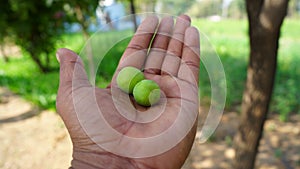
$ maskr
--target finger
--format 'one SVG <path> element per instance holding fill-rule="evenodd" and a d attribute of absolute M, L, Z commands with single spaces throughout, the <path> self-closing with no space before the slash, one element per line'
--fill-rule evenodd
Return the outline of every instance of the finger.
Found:
<path fill-rule="evenodd" d="M 182 53 L 183 43 L 185 31 L 190 25 L 190 18 L 186 15 L 182 15 L 177 18 L 174 30 L 173 29 L 173 34 L 168 46 L 167 53 L 164 59 L 162 66 L 162 74 L 169 74 L 173 76 L 177 76 L 178 68 L 179 70 L 180 61 Z"/>
<path fill-rule="evenodd" d="M 82 61 L 78 55 L 72 51 L 68 49 L 63 48 L 58 50 L 56 54 L 57 58 L 60 63 L 60 76 L 59 89 L 62 90 L 66 91 L 67 90 L 71 91 L 73 86 L 74 87 L 91 86 L 91 84 L 89 83 L 87 75 L 83 65 Z"/>
<path fill-rule="evenodd" d="M 111 84 L 116 84 L 116 78 L 121 69 L 127 66 L 132 66 L 137 68 L 141 70 L 145 62 L 148 49 L 150 45 L 153 35 L 154 34 L 158 24 L 158 17 L 153 15 L 146 18 L 141 24 L 138 28 L 137 31 L 131 40 L 124 53 L 114 74 L 111 83 L 106 87 L 111 87 Z"/>
<path fill-rule="evenodd" d="M 131 66 L 135 67 L 141 70 L 145 62 L 146 56 L 154 33 L 155 33 L 158 23 L 158 17 L 153 15 L 146 18 L 141 24 L 138 28 L 137 31 L 131 40 L 124 53 L 121 59 L 119 64 L 118 69 L 122 69 L 122 68 L 127 66 Z"/>
<path fill-rule="evenodd" d="M 184 40 L 184 45 L 182 55 L 182 60 L 178 73 L 178 78 L 182 79 L 192 84 L 198 85 L 199 66 L 200 62 L 200 45 L 199 34 L 198 30 L 194 27 L 190 27 L 186 30 Z"/>
<path fill-rule="evenodd" d="M 75 115 L 71 110 L 73 107 L 73 100 L 72 95 L 74 91 L 74 89 L 78 89 L 82 87 L 90 87 L 91 85 L 88 80 L 88 78 L 86 72 L 85 72 L 83 64 L 80 58 L 77 54 L 70 50 L 62 48 L 57 51 L 56 55 L 58 60 L 60 64 L 60 76 L 59 87 L 57 96 L 56 101 L 56 105 L 57 111 L 60 115 L 64 121 L 68 128 L 68 121 L 72 121 L 77 118 L 76 117 L 76 113 Z"/>
<path fill-rule="evenodd" d="M 161 68 L 162 63 L 167 50 L 172 31 L 174 25 L 174 21 L 172 17 L 166 17 L 162 19 L 159 25 L 158 30 L 156 34 L 151 47 L 150 52 L 147 58 L 145 65 L 144 72 L 147 73 L 160 74 Z"/>

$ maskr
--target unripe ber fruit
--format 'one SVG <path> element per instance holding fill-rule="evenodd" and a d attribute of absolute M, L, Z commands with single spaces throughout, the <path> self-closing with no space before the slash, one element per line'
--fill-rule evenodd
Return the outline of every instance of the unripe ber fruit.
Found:
<path fill-rule="evenodd" d="M 143 80 L 136 84 L 136 85 L 133 90 L 133 95 L 137 103 L 143 106 L 150 106 L 155 104 L 159 101 L 160 97 L 160 88 L 158 84 L 151 80 Z"/>
<path fill-rule="evenodd" d="M 130 66 L 122 69 L 119 73 L 116 80 L 117 82 L 118 87 L 125 92 L 132 95 L 133 89 L 137 83 L 144 79 L 145 79 L 144 74 L 138 69 L 134 67 L 130 67 Z"/>

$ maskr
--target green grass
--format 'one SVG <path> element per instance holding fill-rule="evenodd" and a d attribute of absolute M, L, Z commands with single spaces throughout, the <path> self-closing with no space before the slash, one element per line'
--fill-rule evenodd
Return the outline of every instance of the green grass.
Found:
<path fill-rule="evenodd" d="M 220 58 L 224 68 L 226 76 L 227 93 L 226 102 L 226 107 L 230 108 L 235 105 L 239 105 L 241 101 L 246 75 L 246 69 L 248 54 L 249 53 L 247 37 L 247 21 L 227 20 L 220 22 L 214 22 L 207 20 L 200 19 L 202 20 L 195 20 L 193 25 L 197 27 L 201 33 L 201 35 L 207 37 L 201 37 L 201 41 L 204 38 L 208 38 L 211 46 L 215 49 Z M 208 96 L 211 91 L 208 87 L 210 83 L 205 69 L 201 64 L 200 71 L 200 87 L 208 88 L 204 91 L 199 90 L 203 97 Z M 210 98 L 204 99 L 205 104 L 209 104 Z M 204 45 L 201 46 L 208 46 L 208 44 Z M 207 41 L 204 42 L 207 43 Z"/>
<path fill-rule="evenodd" d="M 50 59 L 51 64 L 54 68 L 55 71 L 45 74 L 41 73 L 38 68 L 28 55 L 27 53 L 22 53 L 22 56 L 15 56 L 10 59 L 10 62 L 6 63 L 0 58 L 0 85 L 8 88 L 15 93 L 43 109 L 55 109 L 56 94 L 57 92 L 59 80 L 59 64 L 56 59 L 55 52 L 54 50 L 52 56 Z M 118 61 L 127 45 L 130 39 L 131 31 L 124 31 L 120 32 L 103 32 L 95 33 L 92 37 L 93 44 L 97 44 L 93 48 L 96 57 L 101 55 L 107 53 L 102 62 L 98 70 L 97 84 L 99 87 L 103 87 L 107 85 L 110 78 L 114 72 L 114 70 L 117 65 Z M 83 55 L 82 48 L 84 48 L 85 44 L 82 34 L 77 33 L 75 34 L 66 34 L 59 40 L 57 42 L 56 48 L 68 48 L 79 54 Z M 82 56 L 84 61 L 86 61 L 86 57 Z"/>
<path fill-rule="evenodd" d="M 30 59 L 27 55 L 20 58 L 12 58 L 9 63 L 3 63 L 3 61 L 0 61 L 0 85 L 8 88 L 15 93 L 18 94 L 42 108 L 47 109 L 55 109 L 56 92 L 58 87 L 58 75 L 57 71 L 46 74 L 42 74 L 36 66 Z"/>
<path fill-rule="evenodd" d="M 227 86 L 227 103 L 226 101 L 227 108 L 231 108 L 236 105 L 240 105 L 245 84 L 246 74 L 249 52 L 249 45 L 247 33 L 248 31 L 248 25 L 247 21 L 226 20 L 221 22 L 212 22 L 205 20 L 197 20 L 193 23 L 201 32 L 207 36 L 219 55 L 225 69 Z M 299 48 L 300 44 L 300 33 L 299 35 L 300 23 L 296 20 L 286 19 L 281 30 L 280 46 L 278 53 L 278 64 L 274 91 L 270 110 L 274 112 L 279 113 L 282 120 L 286 120 L 289 113 L 299 113 L 300 105 L 300 70 L 298 65 L 300 64 Z M 206 81 L 204 85 L 204 86 L 208 86 Z M 201 76 L 206 79 L 206 76 Z M 205 91 L 206 93 L 211 91 Z"/>
<path fill-rule="evenodd" d="M 282 36 L 280 40 L 280 45 L 278 53 L 278 66 L 274 92 L 273 96 L 272 105 L 271 109 L 279 113 L 282 120 L 286 120 L 288 114 L 292 112 L 296 113 L 300 113 L 300 70 L 299 66 L 300 62 L 300 52 L 299 48 L 300 44 L 300 35 L 299 33 L 300 25 L 299 21 L 291 20 L 285 20 L 282 31 Z"/>
<path fill-rule="evenodd" d="M 12 56 L 9 63 L 5 63 L 1 58 L 0 63 L 0 85 L 9 88 L 13 92 L 21 96 L 27 100 L 38 106 L 43 109 L 50 109 L 55 110 L 56 94 L 58 88 L 59 78 L 59 64 L 56 59 L 55 52 L 54 50 L 50 58 L 50 59 L 51 66 L 55 69 L 51 72 L 46 74 L 41 73 L 37 66 L 31 59 L 27 53 L 22 52 L 22 56 Z M 84 42 L 81 34 L 65 34 L 61 39 L 57 41 L 57 49 L 62 47 L 66 47 L 78 52 L 80 51 Z"/>
<path fill-rule="evenodd" d="M 246 71 L 249 53 L 249 44 L 247 34 L 247 21 L 231 20 L 226 20 L 219 22 L 213 22 L 206 20 L 199 20 L 195 19 L 193 23 L 201 32 L 203 36 L 205 35 L 211 43 L 211 47 L 215 49 L 221 60 L 226 73 L 227 92 L 226 105 L 228 109 L 239 107 L 242 97 L 246 76 Z M 299 33 L 300 25 L 299 21 L 287 19 L 283 24 L 278 59 L 278 67 L 276 77 L 276 82 L 271 107 L 271 111 L 279 113 L 283 120 L 287 117 L 289 113 L 295 113 L 300 109 L 299 105 L 300 101 L 299 87 L 300 81 L 300 70 L 298 65 L 300 64 L 299 48 L 300 44 L 300 35 Z M 26 54 L 20 58 L 13 58 L 10 63 L 5 63 L 0 59 L 0 85 L 8 87 L 13 91 L 43 108 L 50 109 L 55 109 L 55 101 L 58 84 L 58 70 L 54 72 L 44 75 L 39 72 L 35 65 Z M 96 70 L 97 74 L 96 82 L 97 86 L 103 87 L 107 85 L 117 65 L 119 59 L 127 45 L 130 39 L 131 31 L 113 32 L 103 32 L 95 34 L 92 38 L 92 48 L 95 57 L 93 59 L 95 65 L 98 69 Z M 65 34 L 57 44 L 57 48 L 66 47 L 71 49 L 78 53 L 80 53 L 85 43 L 81 34 Z M 210 82 L 204 65 L 201 62 L 200 73 L 200 92 L 202 104 L 207 105 L 210 103 Z M 53 54 L 52 60 L 53 66 L 59 68 L 55 58 L 55 54 Z M 206 53 L 203 49 L 201 54 Z M 82 59 L 87 63 L 86 58 Z M 201 45 L 204 46 L 209 44 Z"/>

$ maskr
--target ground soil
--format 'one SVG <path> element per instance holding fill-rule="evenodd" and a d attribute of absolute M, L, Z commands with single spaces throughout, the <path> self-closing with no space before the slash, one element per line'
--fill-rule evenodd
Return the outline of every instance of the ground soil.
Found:
<path fill-rule="evenodd" d="M 67 169 L 70 165 L 72 145 L 62 120 L 54 111 L 41 111 L 11 92 L 4 88 L 0 88 L 0 169 L 38 169 L 42 168 L 51 169 Z M 300 115 L 292 115 L 287 122 L 280 122 L 277 115 L 271 115 L 266 123 L 263 137 L 257 158 L 256 169 L 300 169 Z M 237 129 L 238 121 L 238 114 L 235 112 L 225 112 L 222 117 L 221 122 L 213 136 L 206 143 L 200 143 L 197 137 L 189 157 L 182 169 L 231 169 L 231 162 L 234 157 L 234 150 L 232 147 L 232 138 Z M 207 110 L 201 109 L 203 115 Z M 199 120 L 199 124 L 204 121 Z M 197 131 L 200 132 L 201 128 Z"/>

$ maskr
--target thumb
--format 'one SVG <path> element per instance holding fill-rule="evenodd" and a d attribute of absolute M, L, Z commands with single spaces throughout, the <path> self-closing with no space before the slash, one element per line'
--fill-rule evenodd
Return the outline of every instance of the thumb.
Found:
<path fill-rule="evenodd" d="M 75 129 L 76 132 L 83 132 L 80 130 L 78 130 L 78 126 L 80 126 L 77 115 L 75 110 L 74 99 L 73 95 L 77 89 L 81 89 L 84 87 L 90 87 L 91 85 L 88 80 L 86 72 L 82 61 L 78 55 L 74 52 L 68 49 L 62 48 L 57 51 L 56 55 L 57 59 L 60 64 L 60 68 L 59 87 L 56 100 L 56 108 L 58 113 L 61 117 L 65 124 L 72 138 Z M 79 99 L 82 95 L 76 95 Z M 86 90 L 81 90 L 84 91 Z"/>
<path fill-rule="evenodd" d="M 72 88 L 85 87 L 90 87 L 91 85 L 88 80 L 88 78 L 86 72 L 84 68 L 84 65 L 82 61 L 78 55 L 74 52 L 70 50 L 65 48 L 62 48 L 57 51 L 56 55 L 57 59 L 60 63 L 60 79 L 59 86 L 60 90 L 65 90 L 62 92 L 71 91 L 72 91 Z"/>

